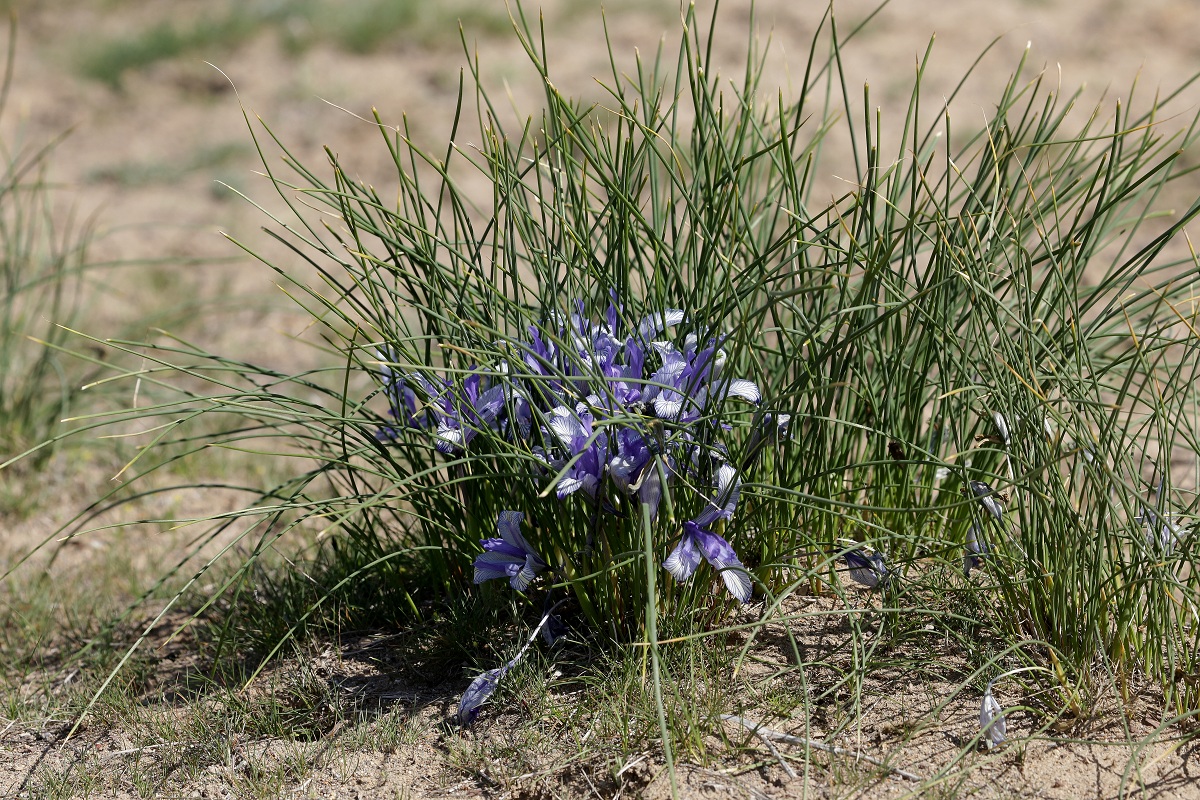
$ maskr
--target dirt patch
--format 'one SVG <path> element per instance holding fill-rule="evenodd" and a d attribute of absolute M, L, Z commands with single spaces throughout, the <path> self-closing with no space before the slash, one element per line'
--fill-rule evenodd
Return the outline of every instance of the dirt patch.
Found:
<path fill-rule="evenodd" d="M 373 634 L 319 647 L 273 665 L 248 686 L 191 681 L 189 692 L 173 692 L 199 673 L 195 661 L 178 668 L 162 661 L 158 675 L 145 683 L 141 711 L 123 712 L 121 725 L 110 725 L 101 713 L 67 741 L 70 719 L 12 723 L 0 735 L 0 789 L 6 796 L 31 796 L 64 786 L 70 795 L 220 797 L 268 794 L 283 797 L 480 797 L 671 796 L 669 780 L 660 757 L 648 752 L 621 754 L 620 742 L 596 738 L 597 720 L 574 712 L 582 686 L 559 680 L 579 665 L 549 657 L 545 679 L 553 681 L 544 706 L 522 709 L 491 703 L 473 728 L 460 728 L 451 719 L 467 680 L 448 674 L 414 674 L 401 636 Z M 843 600 L 803 597 L 787 605 L 791 634 L 806 654 L 805 690 L 816 698 L 805 718 L 770 718 L 762 707 L 740 713 L 743 720 L 714 721 L 706 742 L 712 761 L 678 763 L 677 784 L 684 797 L 906 797 L 918 794 L 982 797 L 1198 797 L 1200 751 L 1161 726 L 1154 696 L 1136 696 L 1132 704 L 1103 703 L 1091 721 L 1078 721 L 1061 732 L 1026 708 L 1015 687 L 996 690 L 1008 719 L 1008 741 L 991 751 L 979 745 L 979 692 L 962 683 L 914 678 L 904 669 L 876 671 L 859 693 L 824 691 L 850 662 Z M 755 697 L 795 689 L 799 671 L 779 643 L 787 639 L 779 622 L 764 628 L 756 660 L 741 678 Z M 775 735 L 770 746 L 754 729 Z"/>

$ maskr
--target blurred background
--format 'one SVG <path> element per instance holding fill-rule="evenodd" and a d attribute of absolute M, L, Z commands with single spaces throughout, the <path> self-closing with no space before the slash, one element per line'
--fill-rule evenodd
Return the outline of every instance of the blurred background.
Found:
<path fill-rule="evenodd" d="M 245 268 L 248 260 L 221 232 L 276 255 L 259 229 L 270 221 L 236 192 L 244 192 L 273 210 L 280 205 L 267 183 L 246 121 L 260 117 L 303 164 L 321 165 L 327 145 L 366 182 L 386 186 L 393 168 L 370 114 L 375 107 L 388 125 L 406 125 L 412 137 L 436 150 L 444 147 L 467 54 L 477 59 L 495 97 L 509 98 L 515 116 L 537 114 L 541 104 L 539 81 L 511 32 L 508 8 L 502 0 L 8 0 L 0 5 L 19 19 L 14 68 L 0 130 L 10 150 L 35 149 L 65 135 L 47 164 L 56 203 L 93 228 L 90 259 L 123 266 L 92 277 L 104 283 L 104 302 L 89 311 L 88 330 L 99 335 L 134 316 L 181 329 L 210 349 L 288 360 L 293 348 L 263 352 L 263 326 L 294 333 L 286 299 L 273 289 L 270 270 Z M 1088 85 L 1078 105 L 1087 114 L 1099 101 L 1110 107 L 1138 84 L 1134 104 L 1148 105 L 1158 91 L 1174 89 L 1200 66 L 1197 5 L 1183 0 L 988 0 L 897 0 L 882 8 L 842 53 L 850 87 L 870 83 L 870 104 L 880 106 L 885 130 L 908 103 L 917 62 L 937 34 L 922 94 L 931 109 L 952 92 L 971 63 L 998 38 L 952 107 L 956 131 L 978 129 L 1028 45 L 1028 73 L 1070 92 Z M 662 42 L 671 54 L 678 45 L 680 8 L 670 0 L 585 0 L 529 0 L 524 13 L 542 16 L 554 85 L 583 99 L 603 103 L 609 66 L 605 27 L 618 68 L 632 72 L 635 52 L 649 59 Z M 827 6 L 823 2 L 725 0 L 717 14 L 717 60 L 732 79 L 739 79 L 751 29 L 768 52 L 764 97 L 785 96 L 803 74 L 811 37 Z M 835 4 L 840 31 L 848 31 L 876 11 L 877 2 L 843 0 Z M 1200 95 L 1192 86 L 1170 107 L 1184 126 Z M 219 297 L 223 315 L 192 313 L 200 299 Z M 474 121 L 463 124 L 457 143 L 466 147 L 479 134 Z"/>
<path fill-rule="evenodd" d="M 0 0 L 0 26 L 11 12 L 16 20 L 15 50 L 0 31 L 11 79 L 0 87 L 0 166 L 30 171 L 7 183 L 43 187 L 45 234 L 74 253 L 75 243 L 86 245 L 80 302 L 66 318 L 39 309 L 41 337 L 61 321 L 98 339 L 191 340 L 201 349 L 291 374 L 328 361 L 310 317 L 276 286 L 278 276 L 237 246 L 259 253 L 290 273 L 303 274 L 304 261 L 263 233 L 286 208 L 262 170 L 284 170 L 278 139 L 301 164 L 320 171 L 332 150 L 351 177 L 390 193 L 396 170 L 372 113 L 439 157 L 445 152 L 465 67 L 474 60 L 510 132 L 543 107 L 543 86 L 515 35 L 505 0 Z M 919 63 L 936 36 L 922 82 L 922 118 L 933 125 L 947 97 L 957 142 L 983 127 L 1014 70 L 1025 59 L 1024 78 L 1078 97 L 1067 130 L 1077 129 L 1096 108 L 1108 120 L 1118 100 L 1141 111 L 1187 82 L 1200 67 L 1200 11 L 1195 0 L 899 0 L 880 8 L 875 0 L 838 0 L 835 6 L 841 38 L 870 18 L 841 52 L 855 130 L 877 110 L 892 158 Z M 67 620 L 79 619 L 79 641 L 158 578 L 194 535 L 187 526 L 125 525 L 130 519 L 188 519 L 242 508 L 245 494 L 171 491 L 86 521 L 104 534 L 76 538 L 45 556 L 66 579 L 22 593 L 11 635 L 0 615 L 0 673 L 26 669 L 26 655 Z M 661 46 L 672 64 L 679 45 L 681 10 L 676 0 L 605 0 L 525 0 L 524 14 L 544 31 L 551 78 L 557 89 L 586 103 L 605 103 L 613 69 L 630 75 Z M 72 448 L 0 480 L 0 571 L 43 543 L 54 542 L 81 507 L 116 487 L 146 439 L 134 437 Z M 829 6 L 824 0 L 725 0 L 712 17 L 713 0 L 696 0 L 715 32 L 713 60 L 734 85 L 741 81 L 748 47 L 766 51 L 760 102 L 795 101 L 813 37 Z M 8 437 L 0 428 L 0 460 L 44 440 L 63 417 L 104 408 L 145 408 L 148 394 L 129 381 L 91 388 L 73 408 L 68 405 L 104 368 L 64 358 L 47 364 L 44 379 L 11 406 L 35 410 L 39 423 Z M 282 467 L 223 451 L 169 479 L 201 486 L 213 475 L 273 486 L 286 476 L 255 472 Z M 1200 104 L 1200 85 L 1186 85 L 1156 118 L 1168 133 L 1189 125 Z M 72 334 L 61 336 L 63 348 L 139 370 L 137 360 Z M 466 74 L 463 120 L 454 142 L 465 153 L 480 136 L 470 74 Z M 816 181 L 838 195 L 848 190 L 854 164 L 834 152 Z M 1159 199 L 1167 207 L 1187 206 L 1200 194 L 1200 169 Z M 27 330 L 11 324 L 12 352 L 38 359 L 45 349 L 26 340 Z M 0 335 L 0 378 L 29 387 L 16 358 L 6 356 Z M 486 207 L 492 196 L 487 182 L 463 174 L 464 187 Z M 58 388 L 65 402 L 41 401 L 42 385 Z M 1200 165 L 1192 152 L 1180 161 L 1184 169 Z M 8 766 L 0 757 L 0 795 Z M 35 769 L 26 760 L 9 773 Z M 110 749 L 131 752 L 120 739 Z"/>

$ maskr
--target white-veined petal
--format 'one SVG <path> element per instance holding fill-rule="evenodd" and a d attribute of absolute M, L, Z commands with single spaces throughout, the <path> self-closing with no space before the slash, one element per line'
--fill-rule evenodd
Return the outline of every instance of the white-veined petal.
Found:
<path fill-rule="evenodd" d="M 742 399 L 752 403 L 758 403 L 761 399 L 761 393 L 756 384 L 752 381 L 741 379 L 734 379 L 729 382 L 725 391 L 725 395 Z"/>

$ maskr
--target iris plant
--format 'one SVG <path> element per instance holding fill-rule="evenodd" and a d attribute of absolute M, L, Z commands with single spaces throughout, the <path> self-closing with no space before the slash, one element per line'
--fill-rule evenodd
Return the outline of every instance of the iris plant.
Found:
<path fill-rule="evenodd" d="M 526 341 L 502 341 L 497 349 L 509 356 L 486 369 L 471 367 L 457 383 L 426 371 L 400 375 L 393 368 L 396 353 L 388 346 L 377 352 L 382 364 L 380 375 L 391 416 L 410 430 L 433 429 L 436 449 L 448 454 L 469 450 L 472 440 L 484 432 L 501 437 L 529 453 L 554 474 L 554 490 L 559 502 L 578 494 L 599 513 L 627 517 L 623 504 L 647 506 L 652 520 L 673 480 L 688 486 L 712 479 L 716 489 L 701 511 L 683 524 L 679 540 L 662 565 L 680 582 L 690 580 L 704 559 L 718 571 L 732 597 L 748 603 L 754 589 L 748 573 L 730 542 L 719 532 L 733 518 L 743 481 L 718 438 L 725 427 L 713 421 L 714 410 L 731 397 L 757 404 L 762 395 L 754 382 L 727 375 L 723 337 L 688 334 L 680 344 L 660 338 L 670 328 L 686 323 L 682 310 L 670 309 L 649 315 L 627 330 L 614 297 L 601 322 L 590 321 L 577 300 L 572 314 L 551 313 L 548 328 L 529 327 Z M 506 577 L 514 590 L 525 592 L 538 573 L 550 567 L 520 533 L 521 511 L 504 510 L 497 520 L 498 537 L 481 540 L 482 552 L 474 559 L 475 583 Z M 479 675 L 463 697 L 457 717 L 468 722 L 514 662 Z M 789 417 L 761 413 L 749 452 L 755 456 L 768 442 L 778 442 Z M 385 426 L 378 437 L 384 442 L 398 438 L 397 429 Z"/>
<path fill-rule="evenodd" d="M 396 353 L 387 345 L 377 353 L 383 365 L 380 375 L 392 416 L 410 428 L 435 428 L 437 450 L 448 454 L 467 450 L 473 438 L 486 429 L 522 444 L 555 474 L 559 501 L 577 493 L 603 510 L 621 515 L 622 501 L 650 506 L 652 519 L 667 488 L 674 478 L 700 479 L 715 467 L 716 493 L 699 515 L 683 524 L 681 539 L 663 564 L 679 581 L 689 580 L 703 559 L 719 571 L 732 596 L 746 603 L 753 592 L 750 580 L 732 545 L 712 528 L 732 519 L 742 481 L 720 444 L 708 444 L 721 428 L 712 422 L 713 408 L 731 397 L 757 404 L 762 395 L 754 382 L 726 375 L 722 337 L 685 336 L 681 347 L 661 337 L 667 329 L 687 322 L 682 311 L 675 309 L 649 314 L 628 330 L 623 329 L 621 310 L 613 298 L 601 322 L 589 321 L 579 300 L 570 314 L 551 313 L 549 330 L 529 327 L 527 340 L 504 342 L 503 352 L 518 355 L 484 370 L 473 366 L 459 383 L 417 372 L 401 377 L 392 367 Z M 523 591 L 546 564 L 519 534 L 520 512 L 504 511 L 498 520 L 499 538 L 483 540 L 484 552 L 475 561 L 475 582 L 507 576 L 513 588 Z M 767 427 L 786 428 L 787 415 L 766 415 Z M 381 440 L 396 438 L 395 429 L 385 428 Z M 779 430 L 767 434 L 777 441 Z"/>

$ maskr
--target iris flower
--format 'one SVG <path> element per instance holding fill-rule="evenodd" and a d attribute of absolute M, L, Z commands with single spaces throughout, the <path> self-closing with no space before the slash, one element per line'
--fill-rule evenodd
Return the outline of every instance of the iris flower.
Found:
<path fill-rule="evenodd" d="M 726 464 L 718 469 L 716 494 L 704 511 L 694 519 L 685 522 L 683 536 L 662 565 L 679 581 L 686 581 L 692 576 L 703 558 L 719 571 L 729 592 L 741 602 L 748 602 L 752 594 L 752 583 L 742 563 L 731 545 L 721 536 L 705 528 L 720 519 L 730 520 L 738 499 L 741 483 L 734 468 Z"/>
<path fill-rule="evenodd" d="M 655 517 L 663 492 L 663 478 L 669 481 L 675 469 L 675 458 L 663 452 L 657 459 L 654 450 L 642 433 L 631 427 L 619 427 L 615 435 L 616 451 L 607 464 L 608 473 L 619 490 L 628 495 L 636 495 L 639 503 L 650 505 L 651 519 Z"/>
<path fill-rule="evenodd" d="M 520 523 L 524 516 L 522 512 L 505 510 L 498 515 L 497 527 L 500 537 L 480 540 L 484 551 L 474 561 L 474 582 L 478 584 L 496 578 L 508 578 L 513 589 L 524 592 L 539 571 L 545 570 L 547 565 L 522 536 L 519 529 Z"/>
<path fill-rule="evenodd" d="M 851 578 L 858 583 L 870 588 L 875 588 L 886 584 L 891 576 L 883 555 L 877 551 L 869 554 L 858 548 L 854 548 L 845 552 L 843 556 L 849 568 Z"/>
<path fill-rule="evenodd" d="M 747 380 L 723 378 L 720 374 L 726 358 L 715 340 L 702 350 L 697 350 L 695 342 L 691 338 L 682 353 L 671 344 L 654 343 L 662 359 L 662 365 L 651 378 L 651 384 L 643 394 L 644 401 L 652 403 L 655 414 L 661 418 L 683 423 L 694 422 L 705 414 L 712 400 L 722 401 L 727 397 L 737 397 L 756 404 L 762 397 L 755 383 Z"/>
<path fill-rule="evenodd" d="M 606 434 L 594 435 L 592 413 L 586 404 L 580 403 L 573 411 L 563 406 L 552 408 L 548 425 L 551 431 L 567 455 L 570 466 L 560 479 L 557 488 L 557 497 L 562 499 L 580 489 L 591 499 L 595 499 L 607 465 L 608 438 Z M 593 396 L 590 400 L 597 401 Z"/>

